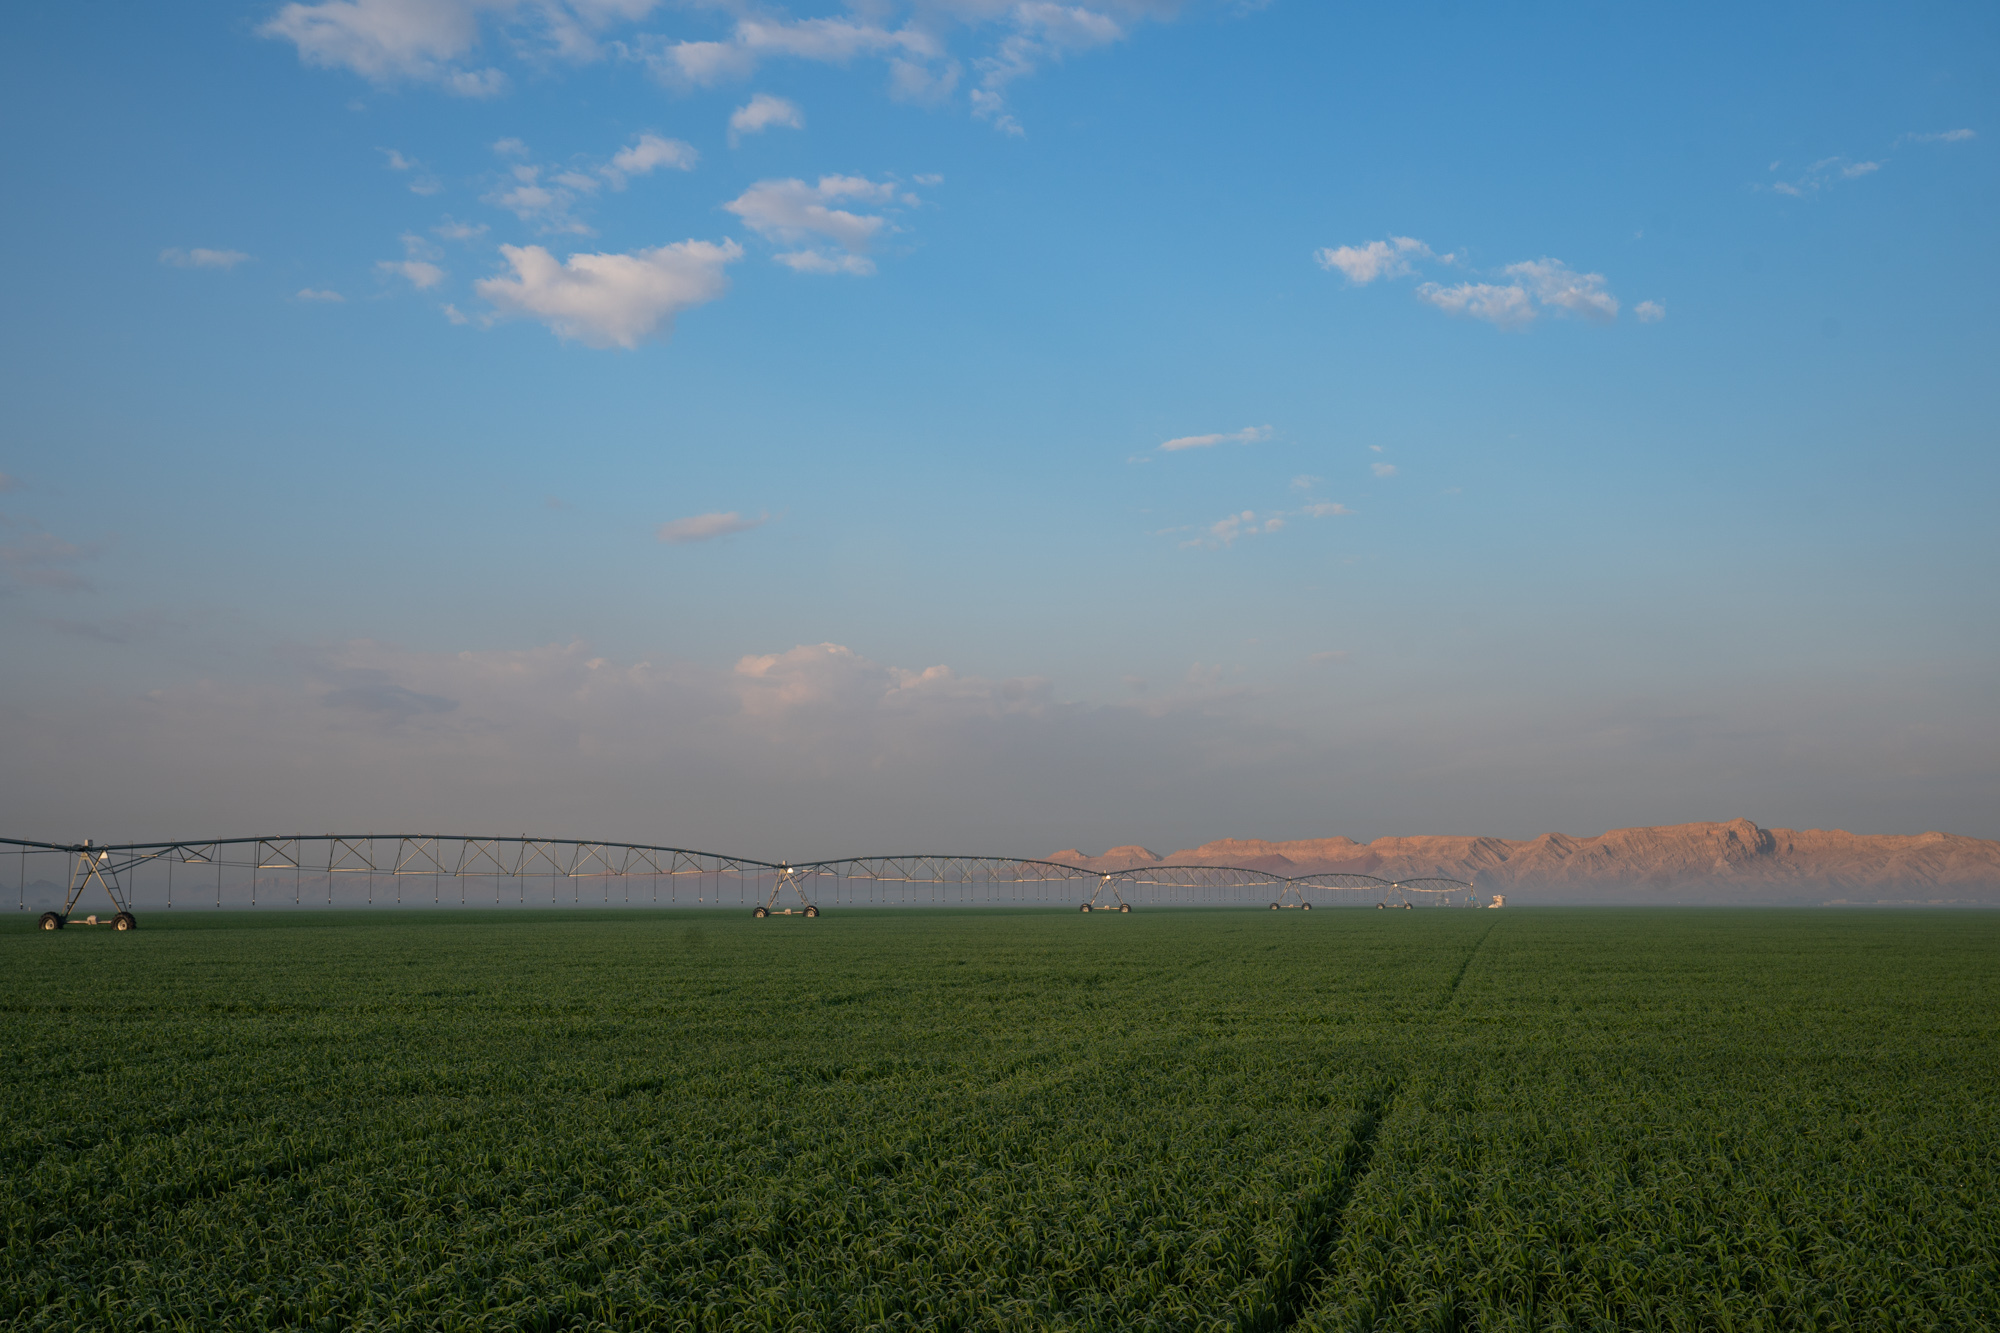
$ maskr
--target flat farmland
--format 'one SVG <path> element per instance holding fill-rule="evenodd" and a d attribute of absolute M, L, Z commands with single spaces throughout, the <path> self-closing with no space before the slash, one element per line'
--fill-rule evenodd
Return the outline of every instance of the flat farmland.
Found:
<path fill-rule="evenodd" d="M 0 1325 L 8 1328 L 755 1329 L 1969 1329 L 2000 1323 L 2000 914 L 1710 911 L 1206 911 L 838 911 L 815 920 L 685 911 L 151 912 L 137 931 L 0 932 L 0 1211 L 7 1229 Z"/>

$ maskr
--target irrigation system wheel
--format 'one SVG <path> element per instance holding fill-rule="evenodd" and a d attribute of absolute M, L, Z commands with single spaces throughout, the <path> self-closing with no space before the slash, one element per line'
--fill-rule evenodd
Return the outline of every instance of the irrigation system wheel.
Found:
<path fill-rule="evenodd" d="M 40 928 L 45 931 L 61 930 L 66 923 L 63 915 L 53 911 L 42 913 L 39 922 Z"/>
<path fill-rule="evenodd" d="M 114 916 L 113 926 L 118 931 L 128 931 L 136 929 L 136 918 L 129 912 L 121 911 Z"/>
<path fill-rule="evenodd" d="M 770 913 L 767 907 L 760 905 L 753 910 L 753 917 L 760 919 L 768 917 Z"/>
<path fill-rule="evenodd" d="M 1274 902 L 1269 905 L 1270 910 L 1276 911 L 1280 909 L 1280 905 L 1281 904 Z"/>
<path fill-rule="evenodd" d="M 1093 909 L 1089 903 L 1080 904 L 1080 912 L 1088 914 Z"/>
<path fill-rule="evenodd" d="M 1130 903 L 1121 903 L 1118 909 L 1120 913 L 1127 914 L 1131 913 L 1132 909 Z"/>
<path fill-rule="evenodd" d="M 1302 910 L 1307 911 L 1311 910 L 1312 906 L 1311 902 L 1302 902 L 1300 905 Z"/>
<path fill-rule="evenodd" d="M 809 918 L 816 918 L 819 914 L 819 910 L 816 904 L 809 904 L 804 910 L 804 915 Z"/>
<path fill-rule="evenodd" d="M 1413 905 L 1407 902 L 1402 905 L 1404 910 L 1413 910 Z"/>
<path fill-rule="evenodd" d="M 1386 910 L 1386 903 L 1378 902 L 1377 907 L 1378 910 Z"/>

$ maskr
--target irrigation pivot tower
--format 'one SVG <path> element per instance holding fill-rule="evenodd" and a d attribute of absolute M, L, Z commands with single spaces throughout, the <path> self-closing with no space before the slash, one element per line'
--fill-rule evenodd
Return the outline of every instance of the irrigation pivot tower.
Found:
<path fill-rule="evenodd" d="M 1393 880 L 1342 872 L 1287 876 L 1230 866 L 1164 864 L 1103 871 L 1063 861 L 949 854 L 914 854 L 807 861 L 768 861 L 647 844 L 499 836 L 326 834 L 119 844 L 64 844 L 0 838 L 0 866 L 14 852 L 20 908 L 27 909 L 32 862 L 38 888 L 56 888 L 51 872 L 62 871 L 61 908 L 44 911 L 39 922 L 46 931 L 72 924 L 109 924 L 124 932 L 137 926 L 136 906 L 256 906 L 288 901 L 294 906 L 462 905 L 490 901 L 495 905 L 740 905 L 761 919 L 776 915 L 817 918 L 824 906 L 884 906 L 1038 904 L 1126 915 L 1143 906 L 1266 906 L 1273 911 L 1345 904 L 1376 907 L 1476 906 L 1470 883 L 1443 877 Z M 112 917 L 76 919 L 77 905 L 94 886 L 110 898 Z"/>

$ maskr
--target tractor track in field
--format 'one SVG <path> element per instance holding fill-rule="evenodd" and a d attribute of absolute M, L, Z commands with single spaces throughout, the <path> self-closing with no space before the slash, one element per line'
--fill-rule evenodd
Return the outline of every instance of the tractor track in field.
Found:
<path fill-rule="evenodd" d="M 1378 1133 L 1393 1107 L 1398 1084 L 1390 1082 L 1377 1087 L 1364 1101 L 1331 1183 L 1300 1207 L 1297 1223 L 1297 1237 L 1282 1287 L 1266 1317 L 1251 1327 L 1280 1330 L 1293 1327 L 1331 1276 L 1330 1262 L 1344 1230 L 1348 1205 L 1372 1165 Z M 1462 959 L 1433 1014 L 1433 1019 L 1452 1006 L 1469 968 L 1498 923 L 1489 924 Z"/>
<path fill-rule="evenodd" d="M 1438 1013 L 1450 1007 L 1472 962 L 1498 923 L 1497 921 L 1491 923 L 1468 951 L 1454 975 L 1445 995 L 1438 1007 Z"/>
<path fill-rule="evenodd" d="M 1299 1208 L 1293 1252 L 1285 1265 L 1283 1282 L 1265 1316 L 1249 1327 L 1280 1330 L 1292 1327 L 1331 1275 L 1329 1265 L 1344 1228 L 1347 1206 L 1371 1166 L 1377 1138 L 1397 1091 L 1395 1083 L 1380 1086 L 1365 1098 L 1331 1181 Z"/>

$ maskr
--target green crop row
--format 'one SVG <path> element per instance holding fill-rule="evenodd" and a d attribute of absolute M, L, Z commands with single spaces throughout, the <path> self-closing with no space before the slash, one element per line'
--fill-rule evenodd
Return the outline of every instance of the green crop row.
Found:
<path fill-rule="evenodd" d="M 1068 913 L 831 913 L 816 920 L 602 912 L 529 916 L 228 915 L 146 921 L 141 932 L 0 933 L 0 1210 L 6 1229 L 0 1327 L 566 1329 L 1974 1328 L 2000 1323 L 1997 923 L 1985 917 L 1591 913 L 1155 912 L 1097 920 Z"/>

